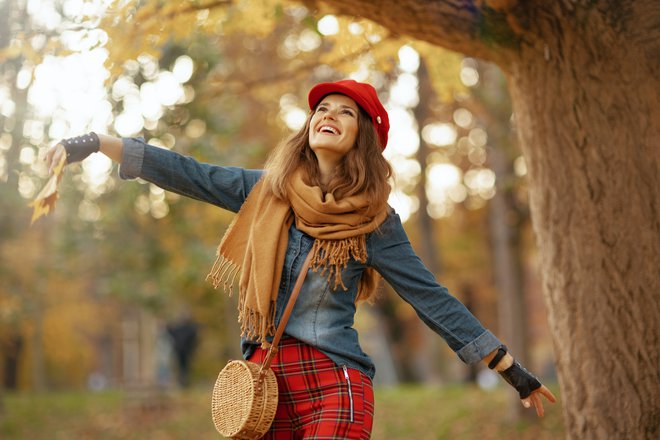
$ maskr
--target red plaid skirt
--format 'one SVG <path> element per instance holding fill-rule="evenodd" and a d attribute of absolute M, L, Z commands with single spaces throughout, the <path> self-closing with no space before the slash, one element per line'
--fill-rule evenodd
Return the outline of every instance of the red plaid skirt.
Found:
<path fill-rule="evenodd" d="M 370 378 L 358 370 L 337 365 L 324 354 L 312 347 L 293 338 L 285 338 L 280 343 L 280 349 L 271 366 L 276 375 L 279 391 L 279 403 L 271 430 L 262 438 L 275 440 L 312 438 L 319 439 L 369 439 L 373 425 L 374 402 L 372 384 Z M 263 361 L 266 352 L 259 347 L 251 357 L 251 361 L 259 363 Z"/>

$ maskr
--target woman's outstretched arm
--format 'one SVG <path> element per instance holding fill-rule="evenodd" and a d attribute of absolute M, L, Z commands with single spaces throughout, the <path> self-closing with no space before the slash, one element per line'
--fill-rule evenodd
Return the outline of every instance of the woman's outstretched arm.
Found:
<path fill-rule="evenodd" d="M 518 391 L 523 405 L 528 408 L 533 406 L 540 417 L 544 412 L 541 396 L 545 396 L 549 401 L 554 402 L 555 398 L 552 394 L 537 378 L 522 367 L 508 352 L 505 346 L 473 316 L 461 302 L 441 286 L 415 253 L 397 215 L 393 214 L 373 233 L 368 252 L 369 260 L 367 264 L 375 268 L 389 283 L 400 296 L 414 308 L 418 315 L 430 328 L 443 337 L 448 344 L 465 363 L 472 364 L 482 361 L 501 375 L 503 379 Z"/>
<path fill-rule="evenodd" d="M 215 205 L 233 212 L 237 212 L 251 190 L 262 175 L 262 171 L 200 163 L 193 158 L 168 150 L 150 145 L 137 138 L 120 138 L 104 135 L 96 135 L 92 133 L 75 138 L 65 139 L 48 152 L 46 159 L 50 168 L 54 167 L 65 156 L 68 164 L 82 160 L 94 152 L 101 152 L 120 165 L 120 178 L 125 179 L 141 178 L 169 191 L 191 198 Z"/>

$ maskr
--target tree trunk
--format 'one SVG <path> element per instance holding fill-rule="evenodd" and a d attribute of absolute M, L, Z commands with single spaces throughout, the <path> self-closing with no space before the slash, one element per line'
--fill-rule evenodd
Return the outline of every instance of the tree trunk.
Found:
<path fill-rule="evenodd" d="M 498 329 L 501 339 L 506 342 L 507 346 L 524 365 L 528 365 L 528 329 L 527 310 L 524 299 L 523 278 L 520 244 L 520 226 L 512 201 L 511 189 L 506 187 L 506 181 L 512 179 L 510 162 L 501 146 L 493 145 L 491 141 L 493 150 L 490 154 L 490 165 L 496 174 L 497 192 L 489 204 L 489 229 L 492 246 L 492 257 L 496 288 L 498 292 Z M 522 407 L 518 401 L 518 394 L 512 393 L 508 403 L 508 409 L 512 418 L 522 414 Z"/>
<path fill-rule="evenodd" d="M 660 379 L 660 316 L 658 271 L 660 248 L 660 176 L 658 146 L 660 135 L 660 82 L 660 7 L 656 0 L 588 1 L 567 0 L 552 2 L 507 0 L 485 0 L 474 2 L 410 0 L 380 2 L 337 0 L 325 1 L 344 13 L 365 16 L 395 31 L 496 62 L 507 72 L 521 145 L 528 165 L 532 219 L 540 252 L 542 276 L 556 355 L 566 426 L 569 437 L 578 439 L 657 438 L 660 421 L 660 399 L 657 390 Z"/>
<path fill-rule="evenodd" d="M 388 320 L 383 314 L 381 308 L 371 304 L 365 304 L 358 308 L 358 312 L 367 318 L 362 320 L 358 319 L 357 321 L 362 322 L 366 321 L 368 324 L 359 330 L 361 343 L 374 361 L 378 372 L 374 380 L 374 385 L 385 386 L 396 386 L 400 384 L 399 376 L 397 372 L 395 359 L 392 353 L 393 349 L 391 341 L 389 337 Z"/>
<path fill-rule="evenodd" d="M 536 22 L 546 37 L 543 53 L 527 47 L 511 70 L 510 87 L 530 180 L 530 204 L 537 241 L 541 251 L 541 267 L 554 342 L 568 433 L 574 438 L 653 438 L 660 422 L 659 373 L 660 322 L 658 270 L 659 236 L 659 149 L 658 53 L 644 53 L 644 42 L 616 30 L 607 20 L 617 19 L 593 12 L 581 14 L 582 23 L 560 16 L 542 17 Z M 659 36 L 656 20 L 655 39 Z"/>
<path fill-rule="evenodd" d="M 488 131 L 489 159 L 488 165 L 496 175 L 496 193 L 489 203 L 488 220 L 492 254 L 492 261 L 495 283 L 498 293 L 498 331 L 501 338 L 524 365 L 529 365 L 530 330 L 528 317 L 529 309 L 525 301 L 525 284 L 521 243 L 521 231 L 528 218 L 527 211 L 519 208 L 516 198 L 516 178 L 513 168 L 513 162 L 520 154 L 511 132 L 510 116 L 512 111 L 505 80 L 500 69 L 491 64 L 481 62 L 479 68 L 479 85 L 471 91 L 475 100 L 466 105 Z M 533 416 L 531 412 L 524 410 L 516 393 L 511 393 L 508 402 L 511 419 L 521 415 Z"/>
<path fill-rule="evenodd" d="M 418 91 L 419 101 L 413 112 L 418 124 L 419 147 L 416 157 L 420 165 L 421 177 L 417 189 L 417 195 L 419 199 L 419 209 L 416 215 L 417 222 L 421 237 L 418 254 L 429 270 L 437 276 L 441 274 L 441 259 L 436 246 L 436 240 L 434 230 L 434 222 L 428 212 L 429 203 L 426 191 L 427 158 L 429 154 L 429 148 L 421 135 L 423 126 L 431 116 L 431 101 L 434 92 L 431 85 L 428 71 L 424 61 L 420 59 L 420 65 L 417 72 L 419 87 Z M 418 335 L 420 340 L 418 344 L 414 344 L 413 363 L 413 370 L 418 378 L 424 383 L 440 383 L 440 377 L 438 365 L 442 355 L 438 336 L 420 320 L 416 320 L 418 327 Z"/>

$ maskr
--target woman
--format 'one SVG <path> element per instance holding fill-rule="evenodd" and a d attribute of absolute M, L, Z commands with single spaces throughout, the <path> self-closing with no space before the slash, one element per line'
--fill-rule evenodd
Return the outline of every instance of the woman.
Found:
<path fill-rule="evenodd" d="M 376 370 L 370 358 L 361 350 L 353 323 L 357 300 L 369 299 L 376 287 L 378 275 L 383 276 L 431 329 L 439 333 L 465 363 L 484 362 L 501 374 L 518 391 L 525 407 L 534 406 L 539 416 L 543 415 L 542 395 L 554 402 L 552 393 L 513 359 L 503 344 L 438 283 L 414 253 L 398 216 L 387 204 L 391 168 L 381 153 L 388 143 L 389 117 L 372 86 L 350 80 L 315 85 L 307 96 L 311 112 L 303 128 L 273 152 L 263 171 L 208 165 L 170 151 L 147 145 L 139 139 L 122 139 L 92 134 L 65 140 L 48 152 L 47 159 L 52 166 L 66 153 L 68 163 L 81 160 L 98 150 L 120 163 L 121 178 L 141 177 L 165 189 L 239 213 L 218 246 L 218 258 L 209 276 L 216 287 L 222 283 L 229 290 L 238 277 L 239 317 L 242 333 L 241 345 L 244 357 L 260 363 L 265 354 L 261 344 L 270 341 L 306 255 L 313 252 L 312 266 L 295 306 L 273 366 L 279 384 L 279 404 L 274 424 L 265 438 L 370 438 L 373 418 L 373 395 L 371 381 Z"/>

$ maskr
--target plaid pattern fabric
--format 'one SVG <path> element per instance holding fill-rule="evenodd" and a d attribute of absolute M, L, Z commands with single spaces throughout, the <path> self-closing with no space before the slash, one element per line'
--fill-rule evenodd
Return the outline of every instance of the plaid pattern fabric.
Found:
<path fill-rule="evenodd" d="M 270 430 L 263 438 L 275 440 L 296 439 L 369 439 L 373 425 L 374 400 L 371 379 L 358 370 L 339 366 L 318 350 L 293 338 L 285 338 L 280 343 L 280 349 L 271 366 L 276 375 L 279 389 L 279 401 L 275 419 Z M 251 357 L 251 361 L 259 363 L 263 361 L 266 352 L 259 347 Z"/>

